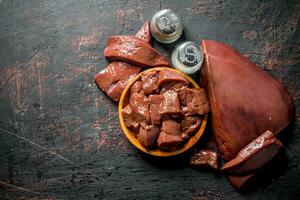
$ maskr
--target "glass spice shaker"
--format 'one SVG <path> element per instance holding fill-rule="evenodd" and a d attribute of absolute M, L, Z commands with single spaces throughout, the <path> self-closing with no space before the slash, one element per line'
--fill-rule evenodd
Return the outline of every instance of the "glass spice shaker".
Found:
<path fill-rule="evenodd" d="M 151 20 L 150 25 L 150 30 L 153 37 L 158 41 L 162 43 L 171 43 L 177 40 L 181 35 L 183 31 L 183 24 L 180 18 L 181 17 L 172 11 L 173 10 L 167 9 L 163 9 L 165 10 L 161 10 L 154 15 Z"/>
<path fill-rule="evenodd" d="M 194 42 L 189 41 L 185 41 L 185 42 L 178 44 L 173 51 L 171 56 L 171 60 L 174 67 L 179 70 L 189 75 L 194 75 L 199 71 L 200 71 L 203 61 L 203 52 L 200 46 L 195 44 Z"/>

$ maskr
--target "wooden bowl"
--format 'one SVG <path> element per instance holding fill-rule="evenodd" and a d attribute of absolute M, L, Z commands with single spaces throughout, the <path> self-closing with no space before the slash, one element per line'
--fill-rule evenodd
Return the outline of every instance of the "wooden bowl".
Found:
<path fill-rule="evenodd" d="M 183 73 L 176 69 L 163 67 L 159 67 L 155 68 L 152 68 L 148 70 L 142 72 L 130 80 L 130 81 L 126 86 L 120 98 L 118 110 L 119 110 L 119 118 L 122 130 L 129 141 L 137 148 L 146 153 L 151 155 L 156 156 L 164 157 L 177 155 L 184 152 L 193 146 L 200 138 L 202 136 L 206 126 L 207 122 L 207 114 L 203 117 L 201 125 L 199 129 L 181 148 L 171 152 L 165 151 L 159 149 L 149 150 L 145 149 L 140 143 L 134 136 L 131 130 L 126 127 L 122 114 L 122 110 L 129 102 L 129 98 L 130 88 L 133 83 L 138 79 L 140 78 L 142 74 L 147 73 L 153 71 L 158 71 L 166 69 L 166 70 L 170 70 L 179 74 L 186 78 L 191 83 L 192 87 L 196 88 L 200 88 L 199 87 L 195 81 L 187 75 Z"/>

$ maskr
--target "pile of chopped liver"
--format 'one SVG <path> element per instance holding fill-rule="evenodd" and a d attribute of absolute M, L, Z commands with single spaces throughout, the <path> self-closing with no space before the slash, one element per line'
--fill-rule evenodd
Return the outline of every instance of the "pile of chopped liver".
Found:
<path fill-rule="evenodd" d="M 133 83 L 130 89 L 129 99 L 129 103 L 123 108 L 122 113 L 123 118 L 126 125 L 133 133 L 142 146 L 149 150 L 157 148 L 167 151 L 173 151 L 179 148 L 194 135 L 201 126 L 203 115 L 209 112 L 210 108 L 206 93 L 204 89 L 197 88 L 193 88 L 190 83 L 186 78 L 172 70 L 164 69 L 157 71 L 152 71 L 142 74 L 140 78 Z"/>

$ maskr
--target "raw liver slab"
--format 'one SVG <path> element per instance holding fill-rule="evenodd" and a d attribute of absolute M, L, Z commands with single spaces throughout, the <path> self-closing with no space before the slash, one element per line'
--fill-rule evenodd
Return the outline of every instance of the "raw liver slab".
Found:
<path fill-rule="evenodd" d="M 201 44 L 204 51 L 205 60 L 201 74 L 202 84 L 206 87 L 212 111 L 212 128 L 218 147 L 221 152 L 224 159 L 229 160 L 233 159 L 242 148 L 267 130 L 276 134 L 286 127 L 292 119 L 294 108 L 292 100 L 289 94 L 282 84 L 269 75 L 260 70 L 258 67 L 247 58 L 241 55 L 231 47 L 219 42 L 207 40 L 203 40 Z"/>
<path fill-rule="evenodd" d="M 105 92 L 113 101 L 118 101 L 120 97 L 123 90 L 127 84 L 130 79 L 131 78 L 138 74 L 141 70 L 141 68 L 135 66 L 124 62 L 112 62 L 103 70 L 96 75 L 94 79 L 99 88 Z"/>
<path fill-rule="evenodd" d="M 126 62 L 142 67 L 162 67 L 160 66 L 170 67 L 170 64 L 167 58 L 161 54 L 153 48 L 146 42 L 134 36 L 111 36 L 108 40 L 108 46 L 105 48 L 104 53 L 105 57 L 110 60 L 126 61 Z"/>
<path fill-rule="evenodd" d="M 118 101 L 125 87 L 129 81 L 131 77 L 132 77 L 138 74 L 141 70 L 141 68 L 125 62 L 115 61 L 111 63 L 106 67 L 106 68 L 97 74 L 94 78 L 95 81 L 99 88 L 100 88 L 114 101 Z M 149 28 L 149 23 L 147 20 L 142 27 L 136 34 L 135 36 L 146 42 L 150 44 L 151 36 Z"/>

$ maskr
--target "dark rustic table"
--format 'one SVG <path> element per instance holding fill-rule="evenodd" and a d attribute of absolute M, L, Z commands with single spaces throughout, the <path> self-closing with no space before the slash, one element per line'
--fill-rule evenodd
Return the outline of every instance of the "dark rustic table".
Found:
<path fill-rule="evenodd" d="M 126 1 L 104 0 L 0 0 L 0 199 L 202 199 L 299 199 L 300 191 L 300 64 L 300 2 L 296 0 L 250 0 L 246 1 L 232 0 L 183 0 L 155 1 L 132 0 Z M 93 76 L 107 65 L 103 52 L 108 35 L 134 34 L 146 20 L 150 20 L 153 13 L 164 8 L 170 8 L 181 14 L 185 24 L 185 38 L 197 42 L 204 38 L 221 41 L 231 45 L 255 62 L 265 71 L 283 82 L 293 96 L 296 107 L 296 117 L 281 138 L 286 147 L 264 171 L 258 181 L 245 191 L 240 193 L 235 191 L 224 176 L 206 171 L 189 168 L 187 164 L 187 155 L 163 160 L 145 155 L 133 147 L 125 138 L 119 125 L 117 113 L 117 105 L 108 99 L 93 82 Z M 160 47 L 165 54 L 169 49 Z M 209 130 L 204 134 L 211 134 Z M 154 42 L 154 46 L 160 46 Z"/>

